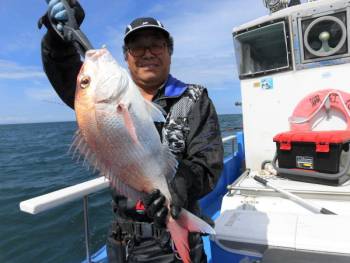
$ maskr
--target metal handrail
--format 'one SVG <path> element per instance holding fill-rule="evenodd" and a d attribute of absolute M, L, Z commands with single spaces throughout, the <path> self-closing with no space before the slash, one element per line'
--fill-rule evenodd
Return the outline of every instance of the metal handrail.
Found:
<path fill-rule="evenodd" d="M 21 211 L 32 214 L 36 214 L 56 207 L 75 200 L 83 198 L 88 195 L 97 192 L 106 188 L 109 186 L 109 181 L 103 177 L 99 177 L 85 182 L 61 189 L 53 192 L 26 200 L 21 202 L 19 206 Z M 221 142 L 225 143 L 232 140 L 232 149 L 234 153 L 236 140 L 236 136 L 234 135 L 224 137 Z"/>
<path fill-rule="evenodd" d="M 86 194 L 83 199 L 84 220 L 84 224 L 85 240 L 86 255 L 87 261 L 89 263 L 91 262 L 90 250 L 90 246 L 89 237 L 90 236 L 89 229 L 88 211 L 88 197 Z"/>
<path fill-rule="evenodd" d="M 235 139 L 237 139 L 236 135 L 231 135 L 229 136 L 228 136 L 222 139 L 222 142 L 225 143 L 229 141 L 231 141 L 232 152 L 230 153 L 234 153 L 236 148 L 237 140 Z"/>
<path fill-rule="evenodd" d="M 23 201 L 19 205 L 21 211 L 32 214 L 37 214 L 44 211 L 60 206 L 66 203 L 80 199 L 90 194 L 97 192 L 106 188 L 109 186 L 109 181 L 103 177 L 98 178 L 81 183 L 52 192 Z"/>
<path fill-rule="evenodd" d="M 229 136 L 228 136 L 222 139 L 223 144 L 224 143 L 231 140 L 235 140 L 236 139 L 236 135 L 231 135 Z"/>
<path fill-rule="evenodd" d="M 86 252 L 87 262 L 91 262 L 89 247 L 89 236 L 88 213 L 88 195 L 95 193 L 109 187 L 109 181 L 104 177 L 100 177 L 98 178 L 68 187 L 43 195 L 39 196 L 20 202 L 19 206 L 21 211 L 32 214 L 37 214 L 42 212 L 82 198 L 83 198 L 84 221 L 85 239 Z M 232 153 L 234 153 L 236 141 L 236 135 L 231 135 L 222 139 L 223 144 L 227 142 L 232 141 Z"/>

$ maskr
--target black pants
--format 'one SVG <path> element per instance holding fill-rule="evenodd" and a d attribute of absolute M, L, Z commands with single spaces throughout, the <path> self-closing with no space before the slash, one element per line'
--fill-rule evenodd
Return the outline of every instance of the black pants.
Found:
<path fill-rule="evenodd" d="M 108 233 L 107 242 L 107 252 L 109 263 L 122 263 L 129 262 L 127 263 L 146 262 L 168 263 L 183 262 L 175 254 L 172 249 L 171 246 L 170 234 L 165 231 L 157 238 L 150 238 L 136 237 L 126 240 L 116 240 L 114 233 L 116 233 L 112 230 L 113 226 L 111 226 Z M 195 233 L 191 233 L 189 236 L 190 256 L 193 263 L 206 263 L 207 259 L 204 250 L 203 242 L 201 236 Z"/>

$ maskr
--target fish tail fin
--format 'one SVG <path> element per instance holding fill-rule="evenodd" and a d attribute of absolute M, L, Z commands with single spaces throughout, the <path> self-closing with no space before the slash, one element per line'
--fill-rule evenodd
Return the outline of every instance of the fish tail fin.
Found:
<path fill-rule="evenodd" d="M 181 211 L 180 215 L 177 221 L 182 227 L 187 229 L 190 232 L 194 232 L 214 235 L 215 231 L 211 225 L 210 225 L 202 219 L 186 210 L 187 209 L 182 208 Z"/>
<path fill-rule="evenodd" d="M 171 237 L 175 245 L 177 252 L 181 258 L 184 263 L 190 263 L 191 261 L 189 252 L 188 231 L 187 229 L 183 227 L 175 220 L 170 216 L 168 223 L 167 222 L 167 227 L 171 235 Z"/>
<path fill-rule="evenodd" d="M 182 209 L 179 218 L 175 220 L 170 216 L 167 226 L 170 232 L 172 238 L 175 244 L 177 252 L 178 252 L 183 262 L 187 263 L 191 262 L 189 251 L 188 233 L 193 232 L 211 234 L 215 234 L 215 230 L 206 222 L 202 219 L 191 213 L 185 209 Z"/>

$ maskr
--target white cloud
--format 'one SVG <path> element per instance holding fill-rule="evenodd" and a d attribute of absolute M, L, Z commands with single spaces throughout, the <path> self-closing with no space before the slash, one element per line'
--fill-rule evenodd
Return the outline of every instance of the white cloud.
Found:
<path fill-rule="evenodd" d="M 32 122 L 32 120 L 26 117 L 14 115 L 9 115 L 5 116 L 0 116 L 0 124 L 8 124 L 21 123 L 25 123 Z"/>
<path fill-rule="evenodd" d="M 148 10 L 148 13 L 153 14 L 153 13 L 160 14 L 164 12 L 168 11 L 166 7 L 163 3 L 164 2 L 159 2 L 161 3 L 156 4 L 151 7 L 152 8 Z"/>
<path fill-rule="evenodd" d="M 20 115 L 13 115 L 1 116 L 0 114 L 0 125 L 5 124 L 29 123 L 50 122 L 69 121 L 73 121 L 75 120 L 73 112 L 72 114 L 61 114 L 61 116 L 56 116 L 58 115 L 47 113 L 49 114 L 42 114 L 38 116 L 34 116 L 27 114 L 26 116 Z"/>
<path fill-rule="evenodd" d="M 193 82 L 195 81 L 208 86 L 209 90 L 212 87 L 222 87 L 228 83 L 232 83 L 238 79 L 237 74 L 235 59 L 232 33 L 233 27 L 238 25 L 251 19 L 256 18 L 266 13 L 263 7 L 259 8 L 252 8 L 252 5 L 256 5 L 256 1 L 249 0 L 245 1 L 205 1 L 196 8 L 191 0 L 192 8 L 188 8 L 181 16 L 178 15 L 170 16 L 164 20 L 164 24 L 167 26 L 174 37 L 175 49 L 173 60 L 172 71 L 184 80 Z M 187 4 L 183 2 L 185 10 Z"/>
<path fill-rule="evenodd" d="M 198 56 L 178 57 L 179 58 L 174 57 L 172 64 L 172 71 L 175 76 L 182 80 L 186 82 L 192 83 L 196 83 L 207 86 L 210 89 L 224 89 L 223 83 L 230 82 L 234 80 L 236 76 L 235 67 L 233 61 L 233 54 L 224 56 L 206 56 L 202 55 Z"/>
<path fill-rule="evenodd" d="M 106 39 L 104 43 L 109 50 L 117 60 L 124 68 L 125 66 L 123 55 L 122 52 L 123 40 L 121 36 L 123 35 L 122 32 L 123 30 L 121 26 L 117 27 L 111 26 L 109 26 L 105 29 Z"/>
<path fill-rule="evenodd" d="M 1 60 L 0 58 L 0 79 L 16 80 L 23 79 L 28 79 L 43 78 L 46 76 L 45 75 L 41 68 L 32 66 L 26 66 L 20 65 L 15 62 L 7 60 Z"/>
<path fill-rule="evenodd" d="M 145 11 L 145 16 L 153 16 L 159 19 L 173 35 L 175 46 L 172 61 L 171 71 L 174 76 L 186 82 L 202 84 L 206 86 L 210 89 L 218 89 L 231 88 L 234 82 L 238 80 L 235 59 L 232 33 L 233 27 L 266 14 L 267 12 L 259 0 L 232 1 L 232 0 L 211 1 L 195 0 L 191 1 L 183 0 L 164 2 L 160 4 L 150 5 L 149 9 Z M 108 45 L 114 55 L 123 66 L 121 51 L 123 30 L 123 26 L 117 27 L 108 27 L 106 36 Z"/>
<path fill-rule="evenodd" d="M 37 39 L 33 37 L 33 32 L 20 32 L 16 31 L 16 34 L 13 35 L 16 37 L 12 37 L 10 41 L 5 42 L 2 46 L 0 52 L 0 54 L 4 55 L 10 53 L 19 52 L 23 52 L 24 49 L 26 51 L 25 52 L 36 49 L 38 46 Z M 37 34 L 36 31 L 35 34 Z"/>
<path fill-rule="evenodd" d="M 60 100 L 59 100 L 57 95 L 53 89 L 54 88 L 30 88 L 25 90 L 25 95 L 31 99 L 37 100 L 39 101 L 57 103 L 61 104 Z"/>
<path fill-rule="evenodd" d="M 197 6 L 192 3 L 191 8 L 184 7 L 184 12 L 180 15 L 166 16 L 164 23 L 166 26 L 175 37 L 176 48 L 180 54 L 191 52 L 190 54 L 199 54 L 208 55 L 217 54 L 221 55 L 227 52 L 233 53 L 233 44 L 232 33 L 233 27 L 238 25 L 251 19 L 256 18 L 267 13 L 260 3 L 261 8 L 251 8 L 256 4 L 257 0 L 234 1 L 231 0 L 227 1 L 222 0 L 220 1 L 200 1 Z"/>

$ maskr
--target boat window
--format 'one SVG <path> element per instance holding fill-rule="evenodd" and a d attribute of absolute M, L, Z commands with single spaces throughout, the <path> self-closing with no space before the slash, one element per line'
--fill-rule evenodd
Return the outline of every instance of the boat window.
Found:
<path fill-rule="evenodd" d="M 286 30 L 285 21 L 267 25 L 252 29 L 253 30 L 238 33 L 234 38 L 235 49 L 237 61 L 237 66 L 239 70 L 239 74 L 240 78 L 254 77 L 255 75 L 265 74 L 290 68 L 290 64 Z"/>

